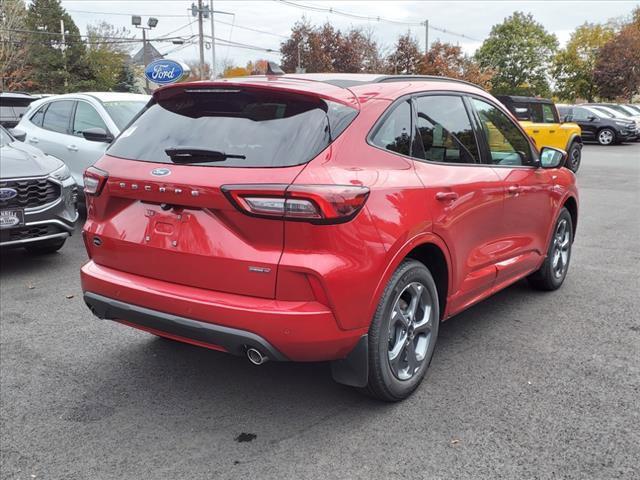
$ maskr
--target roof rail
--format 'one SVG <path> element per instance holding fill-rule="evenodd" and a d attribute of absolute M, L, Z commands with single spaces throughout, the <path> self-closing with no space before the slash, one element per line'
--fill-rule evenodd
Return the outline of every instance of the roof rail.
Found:
<path fill-rule="evenodd" d="M 475 87 L 487 91 L 482 87 L 478 86 L 478 85 L 468 81 L 449 77 L 430 75 L 384 75 L 374 81 L 374 83 L 396 82 L 407 81 L 440 81 L 460 83 Z"/>

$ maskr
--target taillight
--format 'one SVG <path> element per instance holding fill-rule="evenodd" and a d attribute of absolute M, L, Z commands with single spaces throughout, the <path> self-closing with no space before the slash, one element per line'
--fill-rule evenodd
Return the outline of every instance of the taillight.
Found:
<path fill-rule="evenodd" d="M 92 166 L 86 169 L 83 176 L 84 188 L 84 194 L 98 196 L 101 192 L 108 178 L 108 174 L 107 172 Z"/>
<path fill-rule="evenodd" d="M 265 218 L 273 218 L 308 222 L 316 224 L 330 224 L 341 223 L 351 220 L 360 210 L 364 206 L 369 194 L 368 187 L 345 185 L 297 185 L 275 184 L 258 184 L 256 185 L 224 185 L 220 188 L 233 205 L 245 214 Z"/>

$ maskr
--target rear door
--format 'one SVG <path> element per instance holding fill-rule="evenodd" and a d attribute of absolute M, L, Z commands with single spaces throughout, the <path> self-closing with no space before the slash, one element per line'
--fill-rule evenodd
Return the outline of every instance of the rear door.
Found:
<path fill-rule="evenodd" d="M 54 156 L 67 163 L 69 159 L 69 151 L 68 146 L 73 139 L 70 133 L 71 121 L 74 105 L 74 100 L 60 100 L 50 102 L 44 113 L 42 120 L 42 126 L 37 134 L 32 136 L 29 141 L 46 153 Z"/>
<path fill-rule="evenodd" d="M 98 264 L 150 278 L 206 289 L 274 299 L 277 269 L 284 242 L 284 222 L 280 219 L 267 219 L 250 216 L 236 208 L 225 194 L 223 186 L 245 186 L 244 190 L 278 186 L 282 189 L 291 184 L 308 162 L 319 154 L 356 114 L 355 109 L 310 96 L 242 87 L 210 87 L 166 90 L 119 136 L 96 166 L 109 174 L 103 194 L 90 199 L 88 219 L 85 228 L 90 238 L 97 235 L 99 246 L 88 243 L 93 259 Z"/>
<path fill-rule="evenodd" d="M 496 264 L 501 251 L 501 233 L 504 191 L 499 177 L 490 167 L 482 164 L 476 137 L 463 98 L 454 94 L 431 94 L 417 97 L 414 101 L 419 149 L 415 163 L 416 172 L 425 186 L 426 204 L 430 206 L 434 232 L 446 241 L 453 259 L 453 290 L 451 294 L 450 307 L 454 312 L 488 294 L 496 278 Z"/>

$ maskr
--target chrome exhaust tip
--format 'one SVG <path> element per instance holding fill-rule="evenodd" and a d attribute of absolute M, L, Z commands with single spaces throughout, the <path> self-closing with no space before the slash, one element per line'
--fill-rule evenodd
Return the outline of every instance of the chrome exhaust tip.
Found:
<path fill-rule="evenodd" d="M 248 359 L 252 364 L 256 365 L 260 365 L 268 361 L 268 357 L 264 355 L 258 350 L 254 348 L 248 348 L 246 354 Z"/>

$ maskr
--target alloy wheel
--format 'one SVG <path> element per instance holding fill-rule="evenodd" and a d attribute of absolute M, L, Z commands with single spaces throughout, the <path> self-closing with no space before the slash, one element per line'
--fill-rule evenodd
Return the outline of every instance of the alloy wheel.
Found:
<path fill-rule="evenodd" d="M 557 278 L 561 278 L 565 273 L 568 266 L 571 243 L 571 233 L 566 219 L 561 219 L 557 226 L 554 234 L 552 254 L 552 269 L 553 275 Z"/>
<path fill-rule="evenodd" d="M 598 139 L 600 143 L 604 145 L 608 145 L 612 143 L 614 138 L 613 132 L 609 130 L 602 130 L 598 135 Z"/>
<path fill-rule="evenodd" d="M 434 324 L 433 314 L 434 312 L 432 300 L 428 290 L 421 282 L 412 282 L 405 287 L 397 297 L 394 303 L 389 324 L 388 347 L 388 360 L 391 371 L 396 378 L 403 381 L 411 379 L 423 367 L 428 349 L 433 339 L 432 331 Z"/>

